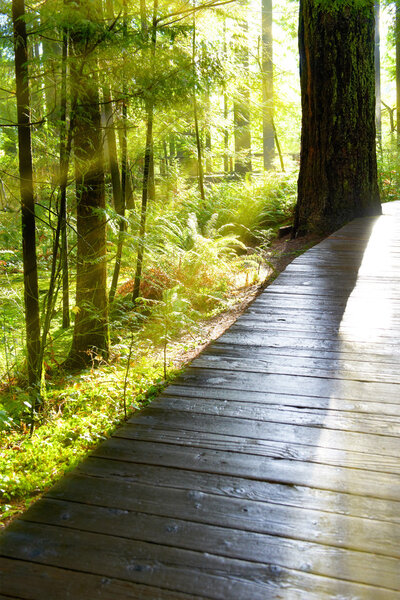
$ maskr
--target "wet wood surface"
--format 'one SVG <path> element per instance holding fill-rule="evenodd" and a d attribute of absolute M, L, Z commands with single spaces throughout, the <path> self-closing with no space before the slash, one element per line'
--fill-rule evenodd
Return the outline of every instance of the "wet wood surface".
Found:
<path fill-rule="evenodd" d="M 383 217 L 356 220 L 299 257 L 255 300 L 244 315 L 200 356 L 152 405 L 134 416 L 22 517 L 7 528 L 1 539 L 1 570 L 0 599 L 47 600 L 143 599 L 282 600 L 400 600 L 400 203 L 385 205 Z"/>

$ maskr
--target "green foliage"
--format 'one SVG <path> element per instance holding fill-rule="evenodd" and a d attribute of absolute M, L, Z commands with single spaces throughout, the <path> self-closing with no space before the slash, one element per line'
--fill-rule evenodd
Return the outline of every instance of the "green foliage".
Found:
<path fill-rule="evenodd" d="M 205 231 L 212 219 L 216 231 L 233 234 L 242 244 L 249 245 L 258 244 L 270 236 L 271 230 L 275 229 L 285 221 L 291 218 L 292 213 L 296 199 L 296 174 L 267 174 L 261 179 L 239 182 L 224 182 L 214 185 L 207 196 L 206 203 L 201 203 L 196 195 L 189 195 L 188 200 L 183 205 L 179 214 L 181 218 L 190 211 L 195 214 L 201 231 Z"/>
<path fill-rule="evenodd" d="M 41 416 L 43 424 L 37 428 L 31 438 L 23 419 L 23 414 L 15 412 L 16 396 L 14 392 L 3 394 L 3 408 L 0 404 L 0 420 L 4 428 L 0 436 L 2 470 L 0 476 L 0 490 L 3 500 L 4 518 L 14 509 L 10 506 L 20 499 L 30 499 L 42 493 L 63 473 L 74 467 L 81 458 L 100 441 L 106 438 L 123 417 L 123 409 L 121 401 L 124 382 L 124 364 L 122 360 L 116 364 L 105 366 L 100 370 L 89 370 L 76 377 L 66 376 L 50 383 Z M 155 365 L 137 355 L 131 357 L 133 366 L 127 386 L 128 405 L 130 411 L 148 402 L 152 395 L 160 390 L 161 378 L 161 365 Z M 124 348 L 120 347 L 121 355 Z"/>
<path fill-rule="evenodd" d="M 378 155 L 378 181 L 380 189 L 381 201 L 386 202 L 395 201 L 400 199 L 400 155 L 398 150 L 393 143 L 393 146 L 382 150 Z"/>

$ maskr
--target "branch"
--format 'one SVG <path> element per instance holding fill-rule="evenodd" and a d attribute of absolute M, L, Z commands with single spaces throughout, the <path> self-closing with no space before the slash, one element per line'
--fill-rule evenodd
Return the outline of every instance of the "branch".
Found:
<path fill-rule="evenodd" d="M 24 123 L 19 123 L 1 124 L 0 122 L 0 128 L 8 128 L 13 127 L 26 126 L 26 124 Z M 29 127 L 31 127 L 37 125 L 41 125 L 45 123 L 46 121 L 46 119 L 41 119 L 40 121 L 32 122 L 29 123 Z"/>
<path fill-rule="evenodd" d="M 213 8 L 237 2 L 237 0 L 211 0 L 204 4 L 184 10 L 169 14 L 163 17 L 158 17 L 156 24 L 162 24 L 162 28 L 168 26 L 180 21 L 189 16 L 206 9 Z M 162 23 L 163 22 L 174 17 L 179 17 L 170 21 Z"/>

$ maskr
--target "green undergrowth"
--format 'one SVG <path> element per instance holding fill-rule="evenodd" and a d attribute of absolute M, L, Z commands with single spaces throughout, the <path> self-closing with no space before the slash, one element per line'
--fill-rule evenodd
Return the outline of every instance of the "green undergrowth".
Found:
<path fill-rule="evenodd" d="M 124 419 L 124 396 L 126 400 L 128 414 L 149 403 L 154 396 L 158 394 L 167 382 L 163 377 L 162 360 L 155 358 L 143 357 L 133 357 L 130 370 L 126 378 L 126 364 L 121 360 L 82 372 L 78 375 L 65 375 L 53 378 L 46 386 L 46 394 L 38 419 L 37 425 L 31 437 L 25 421 L 24 411 L 21 407 L 21 391 L 15 390 L 11 393 L 3 395 L 2 401 L 14 423 L 0 433 L 0 460 L 2 467 L 0 476 L 1 506 L 1 521 L 5 522 L 22 511 L 65 473 L 72 469 L 82 458 L 100 442 L 108 437 L 111 433 Z M 172 378 L 176 371 L 170 369 L 168 379 Z"/>
<path fill-rule="evenodd" d="M 392 141 L 392 145 L 381 150 L 378 154 L 378 180 L 382 202 L 388 202 L 400 200 L 400 157 L 398 148 L 395 145 L 394 141 Z"/>

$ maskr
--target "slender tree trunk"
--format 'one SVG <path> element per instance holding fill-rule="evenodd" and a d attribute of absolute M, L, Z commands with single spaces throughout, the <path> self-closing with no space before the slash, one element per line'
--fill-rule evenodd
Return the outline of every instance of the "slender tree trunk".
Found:
<path fill-rule="evenodd" d="M 193 93 L 193 110 L 194 116 L 195 132 L 197 155 L 198 179 L 200 195 L 203 202 L 205 202 L 204 175 L 202 148 L 199 125 L 197 97 L 196 92 L 196 86 L 194 86 Z M 195 11 L 193 14 L 193 26 L 192 49 L 192 58 L 194 73 L 194 80 L 196 80 L 196 22 Z M 195 0 L 194 0 L 193 7 L 197 6 Z"/>
<path fill-rule="evenodd" d="M 68 247 L 67 224 L 67 200 L 66 196 L 68 173 L 68 168 L 71 150 L 72 134 L 72 123 L 70 123 L 70 128 L 67 134 L 67 125 L 66 121 L 67 113 L 67 69 L 68 47 L 68 34 L 65 30 L 63 33 L 62 58 L 61 87 L 60 116 L 60 205 L 59 209 L 61 224 L 61 256 L 62 278 L 62 327 L 65 329 L 70 326 L 69 297 Z"/>
<path fill-rule="evenodd" d="M 275 125 L 273 124 L 273 128 L 275 140 L 275 142 L 279 158 L 282 172 L 285 172 L 285 167 L 282 153 L 280 144 Z"/>
<path fill-rule="evenodd" d="M 149 190 L 151 162 L 151 158 L 153 154 L 153 129 L 154 109 L 152 100 L 148 100 L 146 107 L 147 122 L 146 137 L 142 193 L 141 216 L 139 232 L 138 248 L 136 268 L 132 297 L 132 301 L 136 302 L 140 295 L 140 287 L 144 260 L 147 210 L 149 195 Z M 152 41 L 151 46 L 151 61 L 155 60 L 157 24 L 158 0 L 154 0 L 153 7 Z M 144 3 L 142 0 L 141 8 L 143 17 Z"/>
<path fill-rule="evenodd" d="M 301 0 L 299 37 L 302 102 L 302 124 L 301 157 L 295 225 L 295 233 L 300 234 L 310 231 L 332 232 L 354 217 L 379 214 L 381 210 L 377 180 L 374 76 L 374 5 L 372 1 L 361 4 L 358 0 L 352 0 L 344 10 L 338 10 L 334 3 L 317 3 L 313 0 Z"/>
<path fill-rule="evenodd" d="M 136 269 L 134 280 L 134 285 L 132 297 L 132 301 L 136 302 L 140 295 L 140 287 L 142 275 L 145 247 L 146 224 L 147 216 L 148 194 L 149 184 L 151 148 L 153 135 L 153 113 L 152 106 L 148 106 L 147 111 L 147 121 L 146 144 L 144 162 L 143 182 L 142 191 L 141 218 L 140 222 L 138 246 Z"/>
<path fill-rule="evenodd" d="M 262 0 L 262 75 L 263 109 L 263 163 L 265 171 L 271 169 L 273 163 L 274 153 L 274 138 L 275 140 L 273 120 L 274 115 L 273 96 L 273 40 L 272 31 L 273 17 L 272 0 Z"/>
<path fill-rule="evenodd" d="M 176 144 L 175 135 L 172 133 L 171 135 L 170 133 L 169 144 L 170 162 L 174 162 L 176 158 Z"/>
<path fill-rule="evenodd" d="M 156 196 L 155 183 L 155 175 L 154 152 L 154 139 L 153 139 L 151 147 L 151 153 L 150 157 L 149 170 L 148 197 L 150 202 L 154 201 Z"/>
<path fill-rule="evenodd" d="M 227 124 L 229 113 L 228 103 L 228 99 L 226 91 L 224 91 L 224 98 L 223 96 L 224 104 L 224 161 L 224 173 L 227 174 L 230 172 L 229 155 L 229 130 Z"/>
<path fill-rule="evenodd" d="M 35 201 L 34 197 L 30 118 L 30 98 L 28 72 L 27 34 L 26 29 L 24 0 L 12 0 L 13 33 L 15 56 L 16 94 L 17 106 L 19 170 L 21 202 L 23 262 L 24 270 L 24 291 L 28 381 L 30 387 L 37 390 L 40 385 L 41 374 L 40 353 L 40 326 L 38 292 L 38 281 L 35 230 Z M 34 391 L 33 409 L 36 404 Z"/>
<path fill-rule="evenodd" d="M 397 0 L 396 11 L 395 33 L 396 55 L 396 112 L 397 134 L 397 144 L 400 148 L 400 0 Z"/>
<path fill-rule="evenodd" d="M 206 108 L 207 114 L 205 132 L 205 138 L 206 160 L 206 173 L 212 174 L 212 141 L 210 123 L 210 113 L 211 109 L 209 88 L 206 93 L 206 99 L 205 97 L 206 104 Z"/>
<path fill-rule="evenodd" d="M 396 130 L 395 119 L 394 114 L 396 111 L 396 107 L 393 108 L 389 106 L 382 100 L 381 101 L 381 102 L 384 107 L 388 112 L 389 119 L 390 125 L 390 133 L 393 135 Z"/>
<path fill-rule="evenodd" d="M 126 227 L 125 217 L 126 203 L 127 175 L 127 114 L 126 91 L 125 64 L 123 64 L 122 74 L 123 82 L 122 122 L 121 151 L 121 169 L 120 192 L 119 215 L 120 216 L 117 249 L 112 281 L 109 294 L 109 303 L 111 304 L 114 300 L 118 284 L 122 258 L 122 254 Z M 124 2 L 124 16 L 123 20 L 124 36 L 127 37 L 127 25 L 126 2 Z M 114 131 L 114 142 L 115 140 L 115 129 Z M 116 144 L 115 146 L 115 154 L 116 152 Z M 119 179 L 119 171 L 118 173 L 118 181 Z M 125 58 L 123 62 L 125 63 Z"/>
<path fill-rule="evenodd" d="M 113 111 L 113 107 L 111 95 L 110 85 L 107 83 L 103 85 L 104 111 L 105 126 L 107 145 L 107 155 L 112 187 L 114 208 L 117 214 L 121 214 L 122 198 L 120 170 L 119 169 L 117 154 L 117 147 Z"/>
<path fill-rule="evenodd" d="M 118 162 L 117 144 L 116 137 L 111 89 L 106 72 L 103 87 L 104 112 L 105 126 L 107 155 L 112 187 L 114 208 L 117 213 L 121 215 L 121 208 L 122 202 L 121 179 Z M 112 1 L 106 0 L 106 17 L 108 24 L 114 20 Z"/>
<path fill-rule="evenodd" d="M 228 174 L 230 170 L 229 159 L 229 133 L 228 120 L 229 112 L 228 97 L 225 84 L 224 86 L 223 93 L 224 119 L 224 127 L 223 131 L 224 137 L 224 173 Z M 223 51 L 225 59 L 227 60 L 227 52 L 226 29 L 226 20 L 224 20 L 223 33 L 224 36 Z"/>
<path fill-rule="evenodd" d="M 375 0 L 374 10 L 375 14 L 375 51 L 374 55 L 375 61 L 375 85 L 376 107 L 376 136 L 379 147 L 381 147 L 382 141 L 382 129 L 381 106 L 381 76 L 380 39 L 380 0 Z"/>
<path fill-rule="evenodd" d="M 66 366 L 82 366 L 90 362 L 95 353 L 107 358 L 109 350 L 108 321 L 108 307 L 106 287 L 106 232 L 104 167 L 99 100 L 99 83 L 96 74 L 97 66 L 95 57 L 86 55 L 89 40 L 82 36 L 82 32 L 79 28 L 70 34 L 76 60 L 72 75 L 73 97 L 77 98 L 74 134 L 75 171 L 77 199 L 77 264 L 75 324 L 71 351 Z M 79 15 L 85 16 L 88 21 L 95 22 L 94 5 L 79 5 Z"/>
<path fill-rule="evenodd" d="M 242 23 L 245 39 L 238 58 L 243 71 L 243 77 L 238 85 L 237 92 L 234 101 L 234 131 L 235 153 L 235 174 L 242 176 L 251 171 L 251 142 L 250 119 L 250 94 L 248 84 L 249 58 L 248 43 L 247 37 L 248 31 L 247 20 Z"/>

